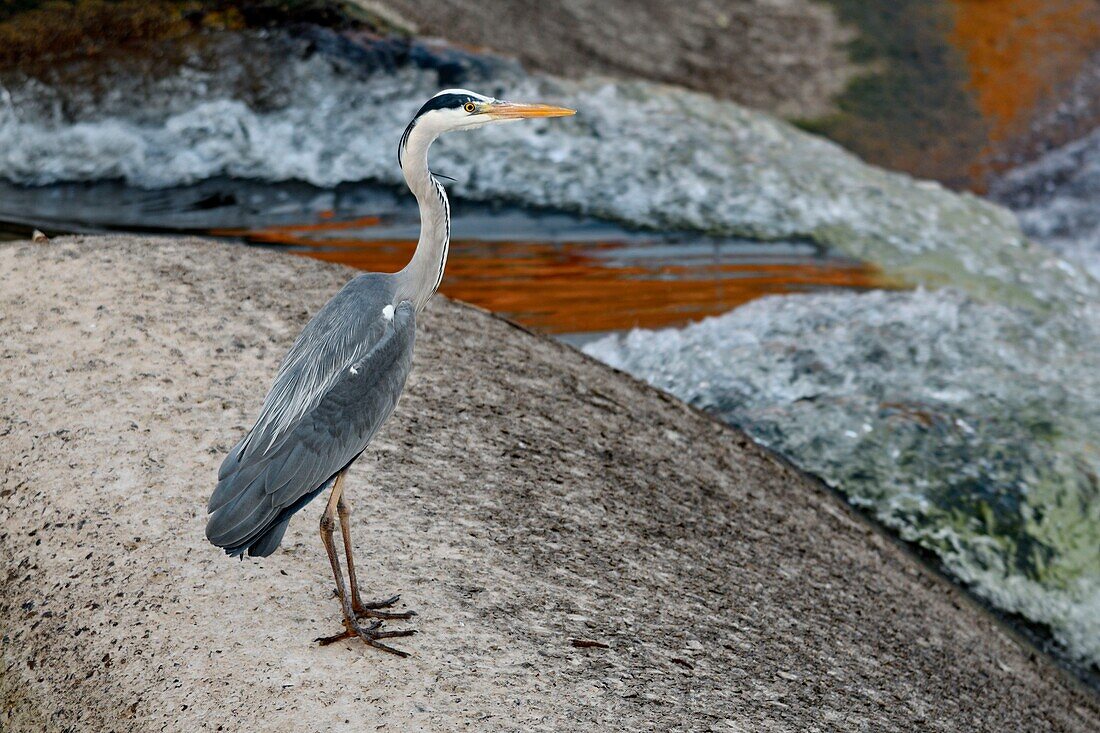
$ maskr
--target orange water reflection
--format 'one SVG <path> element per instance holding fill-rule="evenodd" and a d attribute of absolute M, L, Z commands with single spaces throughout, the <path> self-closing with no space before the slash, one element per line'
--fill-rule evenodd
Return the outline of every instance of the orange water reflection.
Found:
<path fill-rule="evenodd" d="M 664 256 L 638 256 L 639 247 L 627 243 L 602 241 L 562 242 L 487 241 L 461 238 L 452 242 L 442 293 L 507 316 L 530 327 L 553 333 L 603 332 L 638 327 L 651 328 L 681 324 L 724 312 L 763 295 L 826 288 L 864 288 L 891 287 L 889 280 L 875 268 L 862 263 L 818 256 L 733 258 L 698 249 L 671 262 Z M 256 230 L 222 230 L 214 234 L 237 236 L 255 243 L 289 245 L 295 253 L 371 271 L 394 272 L 406 264 L 415 248 L 415 241 L 402 239 L 316 238 L 315 233 L 372 226 L 375 220 L 368 217 L 351 222 L 333 222 Z"/>

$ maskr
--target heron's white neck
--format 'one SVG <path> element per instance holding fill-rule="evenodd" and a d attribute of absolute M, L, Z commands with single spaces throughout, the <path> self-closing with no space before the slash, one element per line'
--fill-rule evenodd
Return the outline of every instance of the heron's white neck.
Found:
<path fill-rule="evenodd" d="M 419 313 L 437 290 L 442 279 L 448 253 L 450 232 L 450 216 L 448 199 L 442 186 L 430 173 L 427 156 L 429 148 L 440 132 L 418 123 L 409 132 L 401 156 L 401 167 L 408 186 L 418 201 L 421 220 L 421 230 L 416 250 L 409 263 L 397 275 L 397 299 L 412 301 Z"/>

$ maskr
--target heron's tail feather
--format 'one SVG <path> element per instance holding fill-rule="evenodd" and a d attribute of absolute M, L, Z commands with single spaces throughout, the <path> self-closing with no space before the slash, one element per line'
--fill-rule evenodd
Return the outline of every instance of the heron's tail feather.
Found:
<path fill-rule="evenodd" d="M 293 515 L 308 503 L 326 488 L 331 482 L 327 481 L 315 490 L 306 494 L 292 505 L 282 510 L 275 519 L 254 532 L 236 544 L 226 545 L 221 545 L 225 550 L 226 554 L 233 556 L 241 556 L 246 553 L 253 557 L 265 557 L 271 554 L 278 548 Z"/>
<path fill-rule="evenodd" d="M 252 484 L 265 468 L 264 463 L 256 463 L 251 465 L 240 467 L 220 478 L 218 483 L 209 500 L 207 509 L 208 513 L 213 513 L 222 509 L 226 504 L 239 497 L 242 492 L 242 487 L 246 488 Z"/>
<path fill-rule="evenodd" d="M 274 447 L 270 454 L 245 456 L 243 461 L 236 461 L 220 479 L 208 503 L 209 517 L 205 533 L 209 541 L 232 555 L 268 556 L 277 549 L 291 516 L 317 495 L 332 479 L 301 442 L 289 441 Z"/>
<path fill-rule="evenodd" d="M 278 548 L 287 529 L 291 517 L 287 515 L 285 519 L 273 525 L 255 540 L 248 544 L 240 545 L 233 548 L 226 548 L 226 553 L 230 555 L 242 555 L 247 551 L 248 555 L 254 557 L 266 557 L 270 555 Z"/>
<path fill-rule="evenodd" d="M 208 540 L 217 546 L 224 547 L 234 546 L 263 530 L 273 518 L 274 511 L 268 498 L 263 492 L 263 473 L 257 476 L 232 498 L 211 515 L 208 521 L 206 532 Z"/>

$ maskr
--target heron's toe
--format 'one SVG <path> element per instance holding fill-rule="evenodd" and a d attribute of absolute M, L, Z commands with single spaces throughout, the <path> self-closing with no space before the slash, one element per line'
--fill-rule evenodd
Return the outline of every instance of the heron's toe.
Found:
<path fill-rule="evenodd" d="M 362 625 L 357 622 L 345 622 L 345 630 L 341 633 L 326 637 L 322 637 L 315 640 L 320 646 L 326 646 L 341 640 L 358 637 L 369 646 L 403 658 L 408 657 L 408 653 L 390 646 L 379 640 L 386 639 L 412 636 L 418 632 L 412 629 L 394 630 L 380 630 L 383 620 L 377 620 L 367 625 Z"/>
<path fill-rule="evenodd" d="M 353 611 L 357 618 L 371 618 L 387 620 L 406 620 L 418 615 L 413 611 L 396 612 L 379 610 L 394 606 L 401 599 L 399 594 L 386 599 L 372 602 L 353 604 Z"/>
<path fill-rule="evenodd" d="M 362 609 L 356 613 L 356 618 L 371 618 L 385 620 L 407 620 L 417 615 L 414 611 L 398 612 L 388 612 L 378 611 L 371 609 Z"/>

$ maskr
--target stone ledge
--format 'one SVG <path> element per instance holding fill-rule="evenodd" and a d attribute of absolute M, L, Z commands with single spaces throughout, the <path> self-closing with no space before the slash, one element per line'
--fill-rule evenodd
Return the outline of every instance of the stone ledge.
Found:
<path fill-rule="evenodd" d="M 399 410 L 349 476 L 357 550 L 366 595 L 402 593 L 420 633 L 402 645 L 414 656 L 398 660 L 347 642 L 320 649 L 310 640 L 340 628 L 313 505 L 296 517 L 280 551 L 264 561 L 233 562 L 204 541 L 205 506 L 222 454 L 250 424 L 282 354 L 310 314 L 350 276 L 350 270 L 300 258 L 197 240 L 79 237 L 0 247 L 0 728 L 6 731 L 393 730 L 959 730 L 1095 731 L 1100 706 L 1044 659 L 1019 646 L 990 618 L 814 485 L 730 429 L 559 344 L 526 333 L 482 312 L 440 298 L 422 318 L 413 373 Z M 608 648 L 574 646 L 573 639 L 599 641 Z"/>

